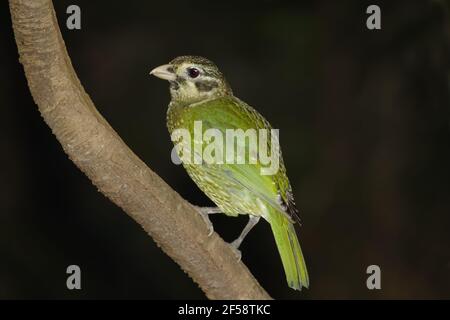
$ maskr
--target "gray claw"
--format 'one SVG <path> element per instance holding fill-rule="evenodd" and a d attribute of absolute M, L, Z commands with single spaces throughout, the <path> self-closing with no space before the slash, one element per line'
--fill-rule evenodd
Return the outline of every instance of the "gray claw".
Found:
<path fill-rule="evenodd" d="M 230 243 L 229 244 L 232 250 L 236 257 L 238 262 L 240 262 L 242 257 L 242 253 L 238 248 L 240 244 L 240 243 L 239 239 L 236 240 Z"/>
<path fill-rule="evenodd" d="M 208 230 L 208 237 L 209 237 L 213 234 L 214 230 L 214 228 L 212 222 L 210 221 L 208 213 L 202 210 L 202 208 L 195 206 L 198 211 L 200 215 L 204 221 Z"/>

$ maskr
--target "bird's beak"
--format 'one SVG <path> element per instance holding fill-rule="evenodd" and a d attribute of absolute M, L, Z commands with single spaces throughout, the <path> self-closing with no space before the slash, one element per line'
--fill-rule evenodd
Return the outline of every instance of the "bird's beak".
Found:
<path fill-rule="evenodd" d="M 162 65 L 153 69 L 150 73 L 150 75 L 153 75 L 159 78 L 170 81 L 174 81 L 176 78 L 176 76 L 173 69 L 173 66 L 169 64 L 165 64 L 167 65 Z"/>

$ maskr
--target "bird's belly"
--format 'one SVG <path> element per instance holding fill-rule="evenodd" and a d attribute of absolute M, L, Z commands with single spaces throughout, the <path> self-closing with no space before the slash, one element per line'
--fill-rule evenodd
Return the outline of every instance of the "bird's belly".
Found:
<path fill-rule="evenodd" d="M 260 215 L 259 208 L 257 201 L 250 191 L 244 188 L 240 185 L 227 179 L 225 173 L 218 168 L 210 168 L 213 166 L 208 166 L 208 171 L 201 165 L 184 165 L 189 175 L 192 179 L 203 192 L 221 209 L 224 214 L 232 216 L 236 216 L 240 214 L 247 214 Z M 221 165 L 215 165 L 212 167 L 218 167 Z"/>

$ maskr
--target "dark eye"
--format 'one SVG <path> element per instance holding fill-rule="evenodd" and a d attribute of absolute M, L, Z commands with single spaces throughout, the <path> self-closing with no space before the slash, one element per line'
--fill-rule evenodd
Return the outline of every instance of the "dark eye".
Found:
<path fill-rule="evenodd" d="M 188 68 L 188 73 L 189 77 L 194 78 L 198 77 L 200 73 L 200 71 L 196 68 Z"/>

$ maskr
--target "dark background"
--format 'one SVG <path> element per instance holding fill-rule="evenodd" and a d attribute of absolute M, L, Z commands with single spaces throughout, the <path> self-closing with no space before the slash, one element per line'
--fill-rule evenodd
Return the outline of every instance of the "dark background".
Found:
<path fill-rule="evenodd" d="M 148 76 L 149 70 L 180 55 L 193 54 L 205 56 L 216 62 L 227 78 L 237 96 L 255 107 L 280 130 L 285 161 L 303 221 L 299 234 L 311 277 L 311 288 L 298 293 L 288 288 L 268 223 L 260 223 L 242 244 L 243 260 L 263 286 L 276 298 L 450 298 L 450 67 L 449 3 L 444 1 L 297 1 L 296 5 L 271 1 L 238 2 L 178 1 L 55 1 L 61 30 L 78 76 L 100 111 L 130 147 L 171 186 L 191 202 L 201 205 L 211 204 L 190 180 L 184 170 L 170 162 L 171 143 L 165 125 L 165 115 L 169 97 L 167 83 Z M 200 290 L 175 263 L 162 252 L 137 224 L 102 195 L 69 160 L 40 116 L 28 90 L 14 41 L 7 1 L 0 1 L 0 88 L 1 124 L 0 189 L 0 298 L 205 298 Z M 237 236 L 248 219 L 213 216 L 214 227 L 229 242 Z M 77 3 L 82 9 L 82 31 L 70 31 L 65 28 L 66 7 Z M 66 290 L 66 266 L 76 264 L 82 268 L 82 291 Z M 367 4 L 379 4 L 382 11 L 382 30 L 371 31 L 366 28 Z M 366 267 L 372 264 L 380 265 L 382 274 L 382 290 L 369 291 L 366 287 Z"/>

